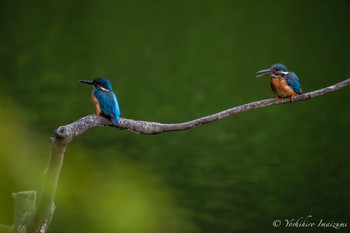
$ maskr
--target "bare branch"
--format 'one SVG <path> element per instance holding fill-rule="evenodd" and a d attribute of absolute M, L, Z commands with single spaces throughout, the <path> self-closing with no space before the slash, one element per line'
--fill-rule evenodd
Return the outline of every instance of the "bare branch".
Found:
<path fill-rule="evenodd" d="M 136 133 L 150 135 L 166 132 L 187 130 L 201 125 L 210 123 L 221 119 L 227 117 L 235 115 L 239 113 L 261 108 L 272 105 L 290 103 L 289 98 L 277 100 L 273 98 L 253 102 L 232 108 L 207 116 L 190 121 L 179 123 L 166 124 L 162 123 L 120 118 L 117 126 L 112 124 L 109 120 L 97 115 L 92 115 L 86 116 L 68 125 L 59 127 L 59 128 L 56 132 L 61 133 L 64 138 L 67 132 L 71 132 L 71 139 L 78 137 L 88 130 L 98 126 L 110 126 Z M 330 86 L 311 92 L 296 96 L 293 102 L 304 101 L 342 88 L 350 85 L 350 78 L 334 85 Z"/>

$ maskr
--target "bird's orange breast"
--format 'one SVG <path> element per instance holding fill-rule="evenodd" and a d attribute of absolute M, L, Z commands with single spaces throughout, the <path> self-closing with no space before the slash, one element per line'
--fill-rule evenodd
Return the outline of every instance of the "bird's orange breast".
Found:
<path fill-rule="evenodd" d="M 281 98 L 289 97 L 292 96 L 296 95 L 296 94 L 292 88 L 288 86 L 288 85 L 285 79 L 281 77 L 276 77 L 278 78 L 271 78 L 270 83 L 271 88 L 276 95 Z"/>
<path fill-rule="evenodd" d="M 94 105 L 96 110 L 96 114 L 99 115 L 103 114 L 102 113 L 100 105 L 97 99 L 94 94 L 94 92 L 92 92 L 92 101 Z"/>

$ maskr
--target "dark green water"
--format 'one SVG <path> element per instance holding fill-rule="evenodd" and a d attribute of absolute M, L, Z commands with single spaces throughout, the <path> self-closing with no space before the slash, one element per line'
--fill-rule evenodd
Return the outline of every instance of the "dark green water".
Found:
<path fill-rule="evenodd" d="M 57 127 L 74 121 L 94 111 L 90 98 L 91 89 L 77 81 L 103 76 L 110 79 L 117 94 L 123 117 L 128 118 L 172 123 L 190 120 L 245 103 L 273 97 L 267 79 L 255 79 L 255 72 L 280 61 L 299 75 L 304 93 L 350 78 L 350 38 L 349 19 L 350 2 L 346 1 L 91 1 L 25 1 L 19 2 L 2 0 L 0 4 L 0 53 L 1 129 L 0 138 L 1 156 L 0 223 L 10 224 L 12 211 L 11 192 L 40 188 L 41 178 L 50 150 L 49 138 Z M 349 200 L 350 194 L 349 144 L 350 128 L 349 87 L 308 101 L 270 107 L 248 112 L 188 131 L 149 136 L 137 135 L 109 128 L 93 129 L 74 141 L 67 150 L 56 199 L 57 211 L 48 232 L 120 232 L 127 233 L 188 232 L 293 232 L 300 229 L 285 227 L 286 221 L 312 215 L 311 221 L 350 222 Z M 305 231 L 316 232 L 331 230 L 327 228 L 308 227 Z M 271 223 L 276 219 L 282 220 L 282 226 L 274 228 Z"/>

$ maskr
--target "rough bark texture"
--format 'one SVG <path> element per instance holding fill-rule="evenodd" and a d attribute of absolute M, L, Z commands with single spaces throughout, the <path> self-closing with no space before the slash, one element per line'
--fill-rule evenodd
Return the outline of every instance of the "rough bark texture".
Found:
<path fill-rule="evenodd" d="M 246 104 L 222 111 L 214 114 L 190 121 L 181 123 L 167 124 L 120 118 L 117 126 L 107 119 L 96 115 L 92 115 L 86 116 L 70 124 L 60 127 L 55 131 L 55 135 L 52 139 L 52 152 L 49 159 L 49 163 L 44 175 L 44 183 L 40 195 L 38 204 L 34 212 L 33 199 L 36 195 L 32 193 L 20 192 L 26 194 L 29 199 L 22 204 L 27 206 L 20 206 L 16 205 L 14 224 L 12 227 L 0 225 L 0 232 L 12 232 L 45 233 L 53 216 L 55 207 L 54 200 L 60 172 L 63 162 L 65 149 L 70 142 L 75 138 L 80 136 L 89 129 L 99 126 L 109 126 L 139 134 L 152 135 L 165 132 L 187 130 L 195 127 L 222 119 L 240 113 L 272 105 L 282 104 L 290 102 L 289 98 L 284 99 L 267 99 Z M 311 92 L 306 93 L 295 97 L 293 102 L 307 100 L 337 90 L 346 86 L 350 85 L 350 78 L 334 85 Z"/>

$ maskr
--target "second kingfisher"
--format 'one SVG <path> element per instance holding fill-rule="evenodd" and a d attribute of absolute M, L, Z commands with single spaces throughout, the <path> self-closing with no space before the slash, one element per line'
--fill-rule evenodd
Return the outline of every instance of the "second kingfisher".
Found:
<path fill-rule="evenodd" d="M 120 113 L 120 111 L 116 95 L 114 94 L 111 83 L 110 82 L 107 78 L 98 78 L 92 81 L 88 80 L 80 80 L 80 82 L 87 84 L 92 85 L 94 88 L 92 92 L 92 100 L 96 110 L 96 114 L 106 117 L 116 124 L 117 126 Z"/>
<path fill-rule="evenodd" d="M 270 84 L 272 91 L 276 94 L 277 98 L 284 98 L 289 97 L 291 102 L 292 102 L 295 95 L 302 94 L 301 86 L 299 80 L 298 76 L 293 72 L 289 72 L 286 67 L 282 64 L 278 63 L 273 65 L 268 69 L 262 70 L 257 72 L 257 77 L 261 77 L 269 75 L 272 76 L 271 81 L 270 79 Z"/>

